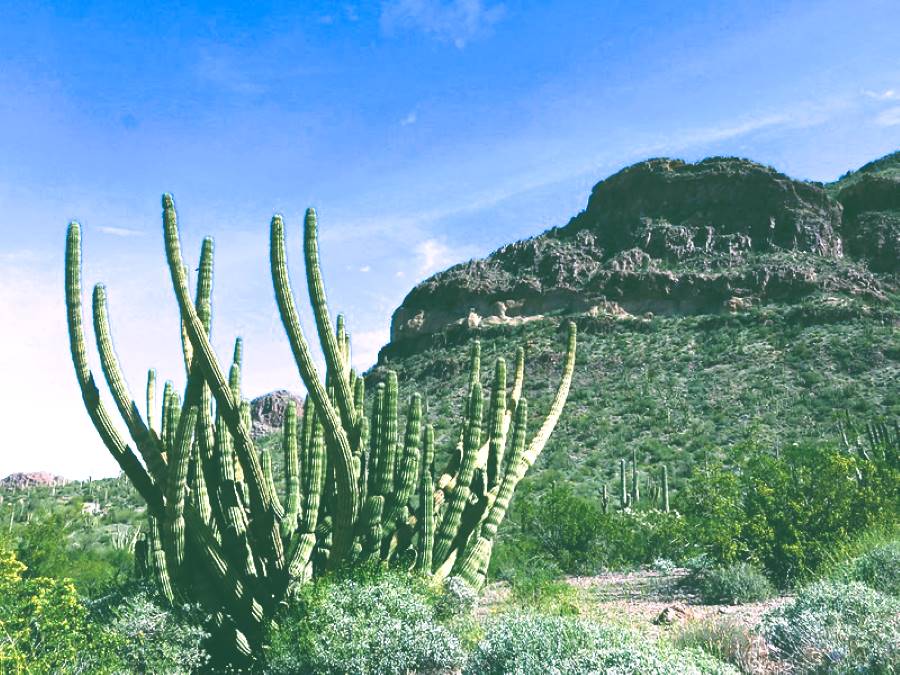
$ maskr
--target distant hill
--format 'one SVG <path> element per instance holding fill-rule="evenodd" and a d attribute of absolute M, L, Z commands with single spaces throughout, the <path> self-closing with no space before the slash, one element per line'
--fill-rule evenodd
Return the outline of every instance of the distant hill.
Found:
<path fill-rule="evenodd" d="M 560 366 L 563 319 L 574 318 L 580 327 L 579 356 L 573 389 L 560 426 L 538 464 L 537 473 L 551 467 L 589 487 L 614 480 L 618 459 L 637 449 L 641 463 L 667 462 L 680 473 L 722 448 L 751 441 L 777 446 L 810 439 L 836 438 L 835 420 L 844 409 L 854 416 L 900 416 L 900 354 L 898 273 L 900 269 L 900 153 L 893 153 L 827 185 L 795 180 L 772 168 L 744 159 L 714 157 L 693 164 L 671 159 L 653 159 L 630 166 L 594 186 L 586 208 L 562 226 L 439 273 L 413 288 L 393 316 L 391 337 L 369 377 L 379 379 L 387 367 L 399 370 L 400 380 L 425 394 L 445 447 L 453 443 L 465 382 L 466 352 L 473 337 L 481 338 L 485 363 L 498 354 L 512 359 L 517 343 L 527 346 L 526 394 L 538 415 L 547 409 Z"/>
<path fill-rule="evenodd" d="M 0 488 L 11 489 L 20 489 L 38 486 L 53 486 L 66 485 L 69 481 L 63 477 L 57 476 L 47 472 L 36 472 L 24 473 L 18 472 L 9 475 L 0 480 Z"/>

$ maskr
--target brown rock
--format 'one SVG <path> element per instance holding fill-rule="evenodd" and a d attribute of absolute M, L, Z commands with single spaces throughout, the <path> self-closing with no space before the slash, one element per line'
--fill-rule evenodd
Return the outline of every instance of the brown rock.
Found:
<path fill-rule="evenodd" d="M 251 400 L 251 416 L 252 424 L 251 433 L 254 438 L 259 438 L 282 430 L 286 406 L 292 401 L 296 402 L 298 415 L 302 413 L 302 398 L 286 390 L 277 390 Z"/>
<path fill-rule="evenodd" d="M 679 604 L 674 604 L 663 609 L 653 622 L 656 625 L 672 625 L 686 621 L 693 618 L 693 612 L 686 606 Z"/>

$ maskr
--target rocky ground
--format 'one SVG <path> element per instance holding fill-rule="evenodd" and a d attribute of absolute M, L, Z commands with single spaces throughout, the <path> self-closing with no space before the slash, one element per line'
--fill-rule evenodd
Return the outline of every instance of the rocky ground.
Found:
<path fill-rule="evenodd" d="M 644 634 L 651 640 L 673 638 L 700 626 L 718 626 L 724 629 L 716 639 L 729 639 L 734 643 L 728 646 L 740 660 L 742 672 L 766 674 L 787 672 L 756 631 L 761 618 L 767 611 L 790 601 L 790 596 L 781 596 L 762 602 L 739 605 L 703 605 L 697 597 L 685 591 L 680 583 L 688 574 L 688 570 L 678 568 L 669 572 L 646 570 L 566 578 L 565 582 L 575 590 L 574 601 L 580 614 L 618 624 L 624 624 Z M 497 582 L 487 587 L 482 594 L 478 612 L 482 618 L 507 609 L 511 598 L 510 586 L 505 582 Z"/>

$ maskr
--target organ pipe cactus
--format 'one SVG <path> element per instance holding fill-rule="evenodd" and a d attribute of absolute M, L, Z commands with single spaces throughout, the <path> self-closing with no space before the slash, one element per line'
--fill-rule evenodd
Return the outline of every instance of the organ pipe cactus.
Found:
<path fill-rule="evenodd" d="M 497 360 L 485 416 L 480 369 L 480 345 L 474 340 L 466 401 L 457 446 L 449 449 L 446 469 L 436 473 L 435 436 L 419 394 L 409 396 L 401 426 L 399 384 L 394 371 L 376 386 L 373 406 L 365 406 L 365 380 L 350 368 L 350 339 L 342 316 L 332 323 L 319 261 L 316 212 L 306 212 L 303 243 L 307 289 L 326 366 L 324 374 L 316 369 L 297 311 L 288 273 L 284 226 L 281 216 L 272 218 L 270 233 L 271 272 L 278 308 L 297 367 L 308 393 L 301 415 L 292 402 L 286 410 L 282 442 L 285 494 L 278 496 L 269 450 L 259 450 L 250 434 L 249 407 L 241 393 L 243 343 L 238 338 L 230 365 L 222 363 L 211 346 L 213 241 L 203 241 L 194 298 L 190 296 L 173 198 L 163 195 L 163 223 L 166 257 L 180 315 L 186 385 L 180 394 L 170 380 L 164 384 L 161 413 L 156 417 L 156 371 L 149 370 L 144 414 L 130 394 L 111 339 L 105 287 L 96 285 L 93 296 L 94 329 L 103 373 L 133 445 L 113 425 L 88 364 L 82 316 L 81 227 L 74 221 L 68 228 L 66 250 L 66 301 L 71 353 L 84 403 L 101 439 L 147 504 L 150 531 L 139 547 L 142 567 L 152 572 L 166 598 L 200 603 L 211 614 L 217 637 L 248 659 L 260 647 L 264 631 L 293 586 L 333 568 L 373 561 L 403 565 L 438 579 L 457 574 L 476 587 L 483 585 L 495 537 L 517 485 L 544 448 L 564 408 L 575 364 L 576 328 L 569 323 L 561 384 L 541 427 L 529 442 L 527 434 L 528 405 L 523 395 L 524 351 L 517 350 L 512 386 L 507 386 L 506 361 Z"/>

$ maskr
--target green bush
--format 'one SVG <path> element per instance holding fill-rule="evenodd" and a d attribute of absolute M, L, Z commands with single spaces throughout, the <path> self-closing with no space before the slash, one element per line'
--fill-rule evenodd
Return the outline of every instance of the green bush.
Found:
<path fill-rule="evenodd" d="M 743 673 L 754 673 L 767 672 L 767 649 L 761 636 L 739 620 L 731 620 L 718 618 L 687 622 L 675 636 L 674 643 L 678 648 L 700 650 L 724 662 L 732 664 Z"/>
<path fill-rule="evenodd" d="M 536 560 L 529 568 L 519 569 L 509 578 L 510 590 L 510 599 L 515 606 L 528 608 L 542 613 L 562 615 L 576 615 L 580 612 L 576 601 L 577 594 L 574 588 L 563 580 L 559 570 L 552 561 Z"/>
<path fill-rule="evenodd" d="M 763 601 L 772 596 L 774 592 L 772 585 L 762 572 L 748 563 L 736 563 L 729 566 L 698 570 L 692 577 L 692 583 L 704 604 L 726 604 L 735 605 Z"/>
<path fill-rule="evenodd" d="M 486 626 L 485 636 L 471 656 L 464 672 L 468 675 L 544 675 L 549 672 L 564 675 L 581 675 L 585 673 L 616 673 L 621 675 L 690 674 L 725 674 L 738 673 L 734 669 L 701 652 L 655 646 L 621 628 L 601 625 L 584 619 L 533 614 L 511 613 L 494 619 Z"/>
<path fill-rule="evenodd" d="M 507 530 L 501 538 L 492 558 L 491 571 L 497 578 L 510 579 L 516 574 L 529 575 L 536 564 L 558 569 L 561 574 L 593 574 L 605 569 L 631 568 L 650 563 L 661 557 L 681 561 L 691 549 L 685 529 L 685 520 L 678 513 L 664 513 L 652 510 L 614 511 L 603 513 L 598 500 L 577 494 L 569 485 L 557 484 L 542 493 L 526 488 L 521 499 L 513 504 Z"/>
<path fill-rule="evenodd" d="M 147 592 L 141 591 L 127 598 L 111 612 L 109 628 L 118 641 L 117 652 L 127 672 L 154 673 L 192 673 L 209 661 L 209 656 L 202 646 L 208 635 L 201 626 L 200 618 L 193 614 L 190 608 L 170 610 L 161 608 Z"/>
<path fill-rule="evenodd" d="M 603 514 L 598 502 L 576 494 L 569 485 L 554 485 L 538 498 L 523 499 L 518 502 L 521 533 L 537 542 L 541 550 L 549 553 L 562 571 L 566 573 L 590 573 L 595 571 L 599 558 L 596 549 L 603 532 Z"/>
<path fill-rule="evenodd" d="M 877 524 L 889 526 L 900 521 L 900 471 L 890 460 L 873 456 L 867 460 L 829 445 L 788 446 L 777 455 L 759 447 L 737 448 L 730 468 L 722 464 L 693 473 L 675 499 L 676 508 L 686 515 L 686 538 L 719 566 L 727 566 L 741 559 L 749 559 L 763 568 L 770 579 L 783 586 L 814 578 L 852 536 Z"/>
<path fill-rule="evenodd" d="M 764 615 L 762 625 L 765 637 L 772 646 L 791 667 L 801 672 L 891 674 L 900 669 L 900 601 L 876 591 L 858 582 L 840 583 L 821 581 L 801 590 L 793 601 Z"/>
<path fill-rule="evenodd" d="M 318 673 L 406 675 L 411 672 L 441 672 L 460 667 L 465 659 L 460 640 L 445 624 L 439 621 L 435 610 L 436 592 L 427 588 L 422 581 L 392 574 L 373 579 L 324 580 L 304 586 L 294 604 L 279 618 L 278 627 L 271 632 L 268 654 L 269 671 L 273 673 Z"/>
<path fill-rule="evenodd" d="M 863 583 L 876 590 L 896 596 L 900 596 L 900 541 L 884 542 L 874 547 L 851 562 L 850 571 L 852 579 Z"/>
<path fill-rule="evenodd" d="M 88 610 L 81 602 L 71 581 L 40 577 L 24 578 L 25 567 L 10 551 L 0 549 L 0 672 L 7 673 L 32 672 L 36 673 L 77 672 L 105 673 L 120 672 L 121 663 L 116 655 L 117 645 L 113 634 L 102 627 L 91 623 Z"/>
<path fill-rule="evenodd" d="M 832 552 L 857 533 L 877 524 L 897 521 L 900 504 L 900 472 L 889 462 L 874 458 L 868 461 L 833 447 L 820 445 L 787 447 L 778 458 L 767 452 L 753 452 L 743 468 L 744 492 L 744 512 L 741 538 L 752 557 L 762 565 L 776 582 L 783 585 L 810 579 L 830 560 Z"/>

